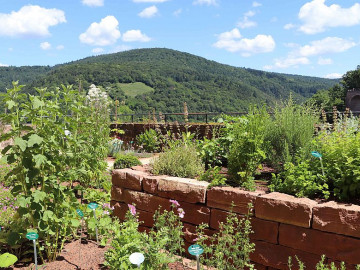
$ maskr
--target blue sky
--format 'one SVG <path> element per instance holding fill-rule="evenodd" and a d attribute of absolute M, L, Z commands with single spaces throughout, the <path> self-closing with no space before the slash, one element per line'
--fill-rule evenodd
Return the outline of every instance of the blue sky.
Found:
<path fill-rule="evenodd" d="M 360 2 L 352 0 L 258 0 L 254 1 L 242 0 L 50 0 L 0 0 L 0 66 L 53 65 L 83 58 L 88 56 L 121 51 L 138 48 L 169 48 L 190 53 L 229 65 L 284 73 L 333 78 L 339 77 L 347 71 L 356 69 L 360 58 Z"/>

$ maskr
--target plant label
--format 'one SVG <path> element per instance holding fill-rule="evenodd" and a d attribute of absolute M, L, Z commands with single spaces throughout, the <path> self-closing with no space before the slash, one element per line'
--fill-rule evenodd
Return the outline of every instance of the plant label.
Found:
<path fill-rule="evenodd" d="M 91 210 L 95 210 L 98 206 L 98 204 L 94 202 L 92 202 L 88 204 L 88 208 L 93 209 Z"/>
<path fill-rule="evenodd" d="M 29 240 L 37 240 L 39 236 L 38 235 L 38 234 L 34 232 L 30 232 L 26 234 L 26 238 Z"/>
<path fill-rule="evenodd" d="M 136 252 L 134 253 L 132 253 L 129 257 L 129 261 L 133 264 L 138 266 L 138 267 L 143 263 L 144 259 L 144 255 L 142 253 Z"/>
<path fill-rule="evenodd" d="M 76 211 L 78 215 L 82 218 L 84 217 L 84 212 L 83 214 L 82 210 L 78 209 Z"/>
<path fill-rule="evenodd" d="M 202 254 L 204 250 L 200 245 L 196 244 L 192 245 L 188 248 L 188 251 L 191 255 L 198 256 Z"/>
<path fill-rule="evenodd" d="M 316 151 L 312 151 L 311 153 L 314 157 L 319 158 L 320 158 L 322 157 L 322 153 L 321 155 L 320 153 Z"/>

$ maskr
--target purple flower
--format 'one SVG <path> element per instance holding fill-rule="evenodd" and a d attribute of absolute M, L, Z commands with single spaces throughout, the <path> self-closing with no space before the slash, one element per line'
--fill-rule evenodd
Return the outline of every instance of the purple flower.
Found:
<path fill-rule="evenodd" d="M 170 199 L 169 201 L 175 206 L 178 207 L 181 205 L 178 203 L 178 201 Z"/>
<path fill-rule="evenodd" d="M 129 209 L 131 214 L 134 216 L 136 215 L 136 207 L 134 205 L 128 204 Z"/>
<path fill-rule="evenodd" d="M 109 215 L 111 213 L 109 211 L 105 211 L 103 212 L 105 215 Z"/>
<path fill-rule="evenodd" d="M 184 218 L 185 212 L 182 208 L 178 208 L 177 211 L 178 211 L 178 215 L 180 218 Z"/>

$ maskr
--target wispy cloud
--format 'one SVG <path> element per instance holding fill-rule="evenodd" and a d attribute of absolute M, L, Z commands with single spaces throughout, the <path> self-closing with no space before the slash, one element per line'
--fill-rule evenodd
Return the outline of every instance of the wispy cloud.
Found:
<path fill-rule="evenodd" d="M 237 26 L 243 29 L 246 28 L 248 28 L 256 26 L 258 24 L 255 22 L 250 20 L 249 18 L 254 16 L 256 13 L 253 11 L 249 11 L 245 13 L 243 17 L 237 24 Z"/>
<path fill-rule="evenodd" d="M 104 5 L 104 0 L 82 0 L 82 3 L 85 5 L 95 7 L 99 7 Z"/>
<path fill-rule="evenodd" d="M 326 75 L 325 74 L 324 78 L 331 79 L 338 79 L 342 77 L 343 75 L 344 74 L 336 73 L 331 73 Z"/>
<path fill-rule="evenodd" d="M 147 42 L 151 41 L 151 38 L 144 34 L 139 30 L 130 30 L 126 32 L 125 32 L 122 37 L 122 40 L 126 42 Z"/>
<path fill-rule="evenodd" d="M 154 5 L 152 6 L 151 6 L 147 8 L 146 8 L 137 15 L 143 18 L 151 18 L 158 14 L 158 8 Z"/>
<path fill-rule="evenodd" d="M 196 0 L 192 2 L 194 3 L 192 4 L 197 5 L 204 5 L 213 6 L 217 6 L 218 4 L 217 0 Z"/>
<path fill-rule="evenodd" d="M 40 48 L 43 50 L 49 50 L 51 48 L 51 44 L 48 42 L 44 42 L 40 43 Z"/>

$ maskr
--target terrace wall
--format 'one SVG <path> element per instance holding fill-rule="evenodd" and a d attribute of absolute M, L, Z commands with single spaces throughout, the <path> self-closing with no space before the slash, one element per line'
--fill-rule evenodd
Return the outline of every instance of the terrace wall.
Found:
<path fill-rule="evenodd" d="M 231 207 L 232 202 L 236 205 L 232 210 L 240 216 L 246 214 L 248 202 L 253 204 L 252 219 L 253 233 L 250 238 L 256 243 L 255 252 L 250 256 L 257 269 L 287 269 L 288 256 L 296 256 L 305 263 L 308 269 L 314 269 L 322 254 L 326 254 L 328 262 L 336 262 L 345 261 L 348 269 L 355 269 L 355 264 L 360 264 L 360 206 L 341 204 L 333 202 L 319 203 L 309 199 L 299 198 L 279 193 L 249 192 L 230 187 L 217 187 L 207 190 L 208 183 L 190 179 L 165 176 L 155 176 L 140 170 L 141 166 L 130 169 L 114 170 L 112 176 L 112 185 L 111 203 L 115 208 L 113 214 L 123 221 L 129 204 L 135 203 L 140 219 L 143 223 L 141 229 L 146 230 L 153 226 L 152 216 L 159 206 L 165 209 L 170 209 L 169 199 L 177 199 L 186 213 L 183 219 L 186 245 L 191 245 L 196 237 L 195 230 L 196 226 L 202 223 L 208 224 L 210 234 L 219 229 L 219 222 L 224 221 Z"/>

